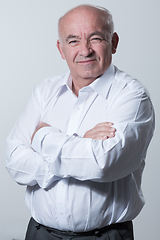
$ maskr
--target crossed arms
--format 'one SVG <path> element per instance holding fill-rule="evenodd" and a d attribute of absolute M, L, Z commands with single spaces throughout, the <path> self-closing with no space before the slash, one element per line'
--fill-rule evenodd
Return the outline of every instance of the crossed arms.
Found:
<path fill-rule="evenodd" d="M 94 140 L 106 140 L 107 138 L 111 138 L 115 136 L 115 132 L 116 130 L 113 126 L 112 128 L 113 123 L 107 122 L 103 122 L 105 123 L 100 123 L 98 124 L 93 128 L 89 130 L 84 134 L 83 138 L 90 138 Z M 38 130 L 44 127 L 51 127 L 50 125 L 44 122 L 39 122 L 39 123 L 34 132 L 31 139 L 31 144 L 33 140 L 33 139 L 35 135 Z"/>
<path fill-rule="evenodd" d="M 46 123 L 40 122 L 35 131 L 35 127 L 39 121 L 40 117 L 39 107 L 37 104 L 38 100 L 32 96 L 12 132 L 7 140 L 7 168 L 13 178 L 20 184 L 33 186 L 38 183 L 40 187 L 45 188 L 58 179 L 63 178 L 72 177 L 82 181 L 87 180 L 106 182 L 115 181 L 128 175 L 140 168 L 145 157 L 146 151 L 153 134 L 154 122 L 154 115 L 152 105 L 147 95 L 140 92 L 141 93 L 131 94 L 115 103 L 109 113 L 108 118 L 110 122 L 101 123 L 86 132 L 83 137 L 75 136 L 69 136 L 55 128 L 50 126 Z M 112 125 L 114 122 L 114 128 Z"/>

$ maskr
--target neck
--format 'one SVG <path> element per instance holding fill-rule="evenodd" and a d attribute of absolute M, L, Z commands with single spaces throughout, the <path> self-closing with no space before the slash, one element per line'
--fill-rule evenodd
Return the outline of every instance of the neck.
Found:
<path fill-rule="evenodd" d="M 73 78 L 72 81 L 72 90 L 77 97 L 79 95 L 79 91 L 80 89 L 89 85 L 94 81 L 96 80 L 94 79 L 83 79 L 83 81 L 75 81 Z"/>

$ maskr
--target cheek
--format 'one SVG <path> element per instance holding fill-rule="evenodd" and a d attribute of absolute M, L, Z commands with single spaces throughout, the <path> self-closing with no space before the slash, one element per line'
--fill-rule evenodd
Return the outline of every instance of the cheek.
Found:
<path fill-rule="evenodd" d="M 107 47 L 102 45 L 100 46 L 97 45 L 96 47 L 95 45 L 93 49 L 94 51 L 98 58 L 99 57 L 101 60 L 104 59 L 104 57 L 108 55 L 108 48 L 105 48 Z"/>
<path fill-rule="evenodd" d="M 99 53 L 101 60 L 101 62 L 105 63 L 111 60 L 112 53 L 111 53 L 110 49 L 106 48 L 108 49 L 102 49 Z"/>
<path fill-rule="evenodd" d="M 67 49 L 65 52 L 65 56 L 67 63 L 71 63 L 70 64 L 74 62 L 78 53 L 74 50 L 76 49 L 69 48 L 71 49 Z"/>

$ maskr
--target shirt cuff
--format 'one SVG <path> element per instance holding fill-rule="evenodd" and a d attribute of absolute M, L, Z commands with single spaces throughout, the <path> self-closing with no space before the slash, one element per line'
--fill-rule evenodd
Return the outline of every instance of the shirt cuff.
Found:
<path fill-rule="evenodd" d="M 42 153 L 42 143 L 44 139 L 48 134 L 53 133 L 60 133 L 60 130 L 56 128 L 52 127 L 44 127 L 40 129 L 36 132 L 36 133 L 34 137 L 32 142 L 32 146 L 33 150 L 37 152 L 41 155 Z"/>

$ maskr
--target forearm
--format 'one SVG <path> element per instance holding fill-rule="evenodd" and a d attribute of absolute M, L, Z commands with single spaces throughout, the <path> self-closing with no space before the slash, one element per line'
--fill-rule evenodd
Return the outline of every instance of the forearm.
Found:
<path fill-rule="evenodd" d="M 50 185 L 53 181 L 57 180 L 57 177 L 54 177 L 50 172 L 48 168 L 48 164 L 44 161 L 40 155 L 34 151 L 33 150 L 32 148 L 23 146 L 24 145 L 18 145 L 12 154 L 7 154 L 6 161 L 6 167 L 12 178 L 18 183 L 22 185 L 26 185 L 31 186 L 38 184 L 39 184 L 40 187 L 45 188 Z M 7 146 L 10 145 L 10 141 L 8 138 L 7 142 Z"/>
<path fill-rule="evenodd" d="M 16 127 L 10 136 L 7 141 L 8 148 L 7 155 L 7 168 L 14 179 L 21 184 L 33 185 L 38 183 L 42 187 L 46 187 L 54 181 L 60 178 L 71 177 L 81 180 L 106 181 L 113 181 L 128 175 L 137 169 L 140 165 L 145 156 L 146 150 L 153 133 L 153 123 L 154 119 L 152 107 L 148 98 L 144 93 L 144 97 L 141 94 L 137 96 L 131 95 L 129 99 L 123 99 L 113 106 L 107 117 L 108 121 L 115 123 L 116 132 L 115 137 L 104 140 L 93 140 L 89 138 L 82 138 L 76 135 L 69 136 L 53 127 L 44 127 L 36 132 L 31 146 L 31 139 L 34 131 L 39 122 L 40 116 L 39 111 L 33 100 L 30 104 L 31 108 L 27 109 L 16 125 Z"/>
<path fill-rule="evenodd" d="M 133 104 L 130 104 L 126 112 L 119 108 L 117 111 L 111 110 L 114 112 L 109 115 L 111 121 L 115 123 L 116 133 L 114 138 L 109 138 L 104 141 L 100 140 L 94 140 L 87 138 L 87 139 L 76 136 L 68 136 L 64 133 L 58 132 L 53 128 L 47 128 L 41 129 L 37 132 L 33 141 L 33 147 L 42 157 L 49 164 L 49 168 L 52 174 L 62 178 L 65 177 L 72 177 L 81 180 L 106 181 L 113 181 L 124 177 L 138 169 L 144 159 L 148 145 L 153 133 L 153 125 L 154 118 L 150 102 L 144 95 L 144 103 L 140 107 L 141 98 L 137 100 L 137 104 L 134 99 Z M 127 100 L 125 104 L 128 104 Z"/>
<path fill-rule="evenodd" d="M 54 128 L 48 128 L 48 131 L 46 128 L 39 131 L 35 137 L 33 142 L 33 146 L 41 155 L 46 162 L 48 162 L 49 168 L 52 174 L 62 178 L 67 177 L 72 177 L 80 180 L 107 181 L 113 181 L 121 178 L 126 176 L 137 169 L 141 162 L 142 158 L 143 148 L 145 148 L 144 143 L 141 139 L 137 139 L 133 143 L 133 136 L 126 136 L 128 133 L 127 129 L 123 132 L 119 129 L 116 133 L 115 137 L 104 141 L 100 140 L 85 139 L 77 136 L 66 136 L 65 134 L 58 132 L 54 132 Z M 41 137 L 43 135 L 41 143 L 38 143 Z M 44 135 L 45 130 L 46 132 L 45 138 Z M 36 141 L 38 144 L 36 147 Z"/>
<path fill-rule="evenodd" d="M 20 184 L 25 185 L 32 185 L 39 184 L 40 187 L 45 188 L 50 185 L 54 181 L 58 178 L 49 172 L 48 163 L 44 161 L 40 154 L 36 152 L 32 149 L 31 142 L 31 138 L 34 131 L 41 117 L 41 112 L 40 105 L 38 102 L 37 97 L 38 94 L 33 93 L 26 105 L 18 120 L 9 136 L 6 141 L 6 167 L 13 179 Z"/>

